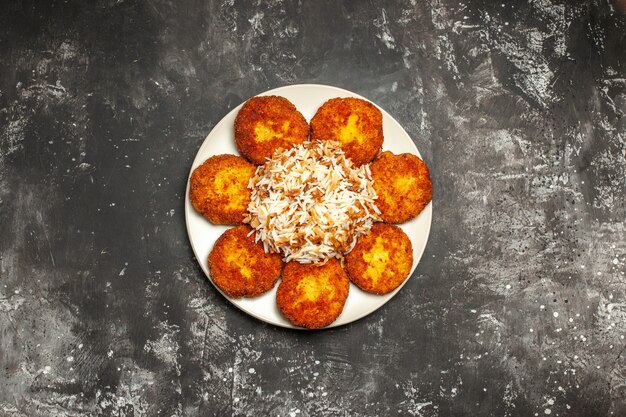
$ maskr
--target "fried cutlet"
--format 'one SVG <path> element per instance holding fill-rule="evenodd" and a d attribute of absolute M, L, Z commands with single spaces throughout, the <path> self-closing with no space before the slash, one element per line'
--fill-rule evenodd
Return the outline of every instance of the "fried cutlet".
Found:
<path fill-rule="evenodd" d="M 262 244 L 254 242 L 254 236 L 249 234 L 253 229 L 248 226 L 242 225 L 230 229 L 223 233 L 216 241 L 208 258 L 208 262 L 211 278 L 218 288 L 231 297 L 254 297 L 272 289 L 281 274 L 283 263 L 280 254 L 265 253 Z"/>
<path fill-rule="evenodd" d="M 256 167 L 241 157 L 233 155 L 220 155 L 211 157 L 193 171 L 190 181 L 190 199 L 195 209 L 214 224 L 241 224 L 251 198 L 251 191 L 247 187 L 250 178 L 254 175 Z"/>
<path fill-rule="evenodd" d="M 382 114 L 380 110 L 370 102 L 356 98 L 333 98 L 324 103 L 317 111 L 310 123 L 312 140 L 331 140 L 339 142 L 344 152 L 357 166 L 370 162 L 380 151 L 383 141 L 383 131 Z"/>
<path fill-rule="evenodd" d="M 369 235 L 360 237 L 353 250 L 345 256 L 345 268 L 350 280 L 364 291 L 377 294 L 386 294 L 397 288 L 409 275 L 413 262 L 413 254 L 411 241 L 400 227 L 384 223 L 375 223 L 372 228 Z"/>
<path fill-rule="evenodd" d="M 235 144 L 242 155 L 255 164 L 261 165 L 279 148 L 288 149 L 307 140 L 309 135 L 309 126 L 305 119 L 292 103 L 284 97 L 276 96 L 255 96 L 246 101 L 238 113 L 235 120 Z"/>
<path fill-rule="evenodd" d="M 349 288 L 349 280 L 339 261 L 333 258 L 322 265 L 308 264 L 303 264 L 293 261 L 286 264 L 283 273 L 282 280 L 278 288 L 276 296 L 277 304 L 282 314 L 294 325 L 312 329 L 325 327 L 333 322 L 341 312 L 348 296 Z"/>
<path fill-rule="evenodd" d="M 376 203 L 381 212 L 381 216 L 384 221 L 391 223 L 402 223 L 417 216 L 432 199 L 432 184 L 427 165 L 415 155 L 407 153 L 395 155 L 388 151 L 384 151 L 370 166 L 373 186 L 378 196 Z"/>

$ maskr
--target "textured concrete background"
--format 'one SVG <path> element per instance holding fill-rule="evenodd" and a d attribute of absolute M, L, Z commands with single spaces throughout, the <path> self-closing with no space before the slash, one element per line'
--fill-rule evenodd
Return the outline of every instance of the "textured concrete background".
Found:
<path fill-rule="evenodd" d="M 461 416 L 626 416 L 626 225 L 626 18 L 604 1 L 342 1 L 260 2 L 187 0 L 15 1 L 4 3 L 0 12 L 0 415 L 5 416 Z M 207 132 L 231 109 L 258 92 L 293 83 L 323 83 L 345 88 L 370 98 L 392 114 L 411 135 L 431 169 L 435 188 L 433 229 L 425 255 L 404 289 L 378 312 L 348 326 L 321 332 L 290 331 L 261 323 L 231 306 L 209 283 L 192 256 L 183 219 L 184 190 L 190 165 Z"/>

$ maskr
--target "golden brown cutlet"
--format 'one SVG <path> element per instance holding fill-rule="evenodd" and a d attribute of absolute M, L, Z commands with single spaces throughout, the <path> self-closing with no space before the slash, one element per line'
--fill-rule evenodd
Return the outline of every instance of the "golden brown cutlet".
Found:
<path fill-rule="evenodd" d="M 251 198 L 251 190 L 247 189 L 248 182 L 254 174 L 256 167 L 241 157 L 233 155 L 219 155 L 209 158 L 192 172 L 190 183 L 190 200 L 195 209 L 214 224 L 241 224 Z"/>
<path fill-rule="evenodd" d="M 345 256 L 345 269 L 351 281 L 364 291 L 377 294 L 386 294 L 397 288 L 409 275 L 413 262 L 413 254 L 411 241 L 400 227 L 384 223 L 375 223 L 372 228 L 370 234 L 360 237 L 352 251 Z"/>
<path fill-rule="evenodd" d="M 285 265 L 281 282 L 278 288 L 276 296 L 277 304 L 282 314 L 294 325 L 312 329 L 325 327 L 333 322 L 341 312 L 348 296 L 349 288 L 349 280 L 339 261 L 333 258 L 322 265 L 308 264 L 301 264 L 297 262 L 290 262 Z"/>
<path fill-rule="evenodd" d="M 309 139 L 309 126 L 305 119 L 292 103 L 284 97 L 276 96 L 256 96 L 246 101 L 238 113 L 235 120 L 235 143 L 240 153 L 253 163 L 259 165 L 265 163 L 267 158 L 271 157 L 276 150 L 281 149 L 286 150 Z"/>
<path fill-rule="evenodd" d="M 216 285 L 227 295 L 231 297 L 254 297 L 272 289 L 279 277 L 283 268 L 283 264 L 280 254 L 265 253 L 263 247 L 260 243 L 255 243 L 253 235 L 248 236 L 253 229 L 248 226 L 242 225 L 230 229 L 223 233 L 216 241 L 208 258 L 208 262 L 211 278 Z"/>
<path fill-rule="evenodd" d="M 333 98 L 324 103 L 317 111 L 310 123 L 312 140 L 331 140 L 339 142 L 346 156 L 352 160 L 356 166 L 370 162 L 379 152 L 383 143 L 383 134 L 382 113 L 378 108 L 368 101 L 356 98 Z"/>
<path fill-rule="evenodd" d="M 415 155 L 407 153 L 395 155 L 388 151 L 384 151 L 370 166 L 373 184 L 378 197 L 375 203 L 381 212 L 381 216 L 384 221 L 391 223 L 402 223 L 417 216 L 432 199 L 432 183 L 427 165 Z"/>

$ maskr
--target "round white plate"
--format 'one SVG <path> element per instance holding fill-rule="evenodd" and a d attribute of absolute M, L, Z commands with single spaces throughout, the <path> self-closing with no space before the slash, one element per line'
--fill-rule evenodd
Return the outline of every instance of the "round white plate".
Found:
<path fill-rule="evenodd" d="M 290 100 L 308 121 L 326 100 L 336 97 L 363 97 L 344 89 L 324 85 L 304 84 L 283 87 L 267 91 L 258 95 L 280 95 Z M 215 241 L 224 231 L 233 226 L 222 226 L 214 225 L 196 212 L 189 200 L 189 180 L 185 198 L 185 213 L 187 229 L 192 248 L 205 274 L 210 278 L 207 259 Z M 234 141 L 234 121 L 241 104 L 226 115 L 210 132 L 199 149 L 189 174 L 209 157 L 220 154 L 238 154 Z M 341 315 L 329 327 L 335 327 L 355 321 L 371 313 L 381 307 L 395 295 L 409 279 L 398 288 L 387 295 L 375 295 L 364 292 L 351 283 L 349 295 Z M 275 301 L 277 284 L 272 290 L 258 297 L 234 299 L 224 295 L 234 305 L 252 316 L 274 325 L 291 328 L 296 328 L 281 315 Z M 411 271 L 413 273 L 424 251 L 428 239 L 432 216 L 432 204 L 429 204 L 416 218 L 400 225 L 412 242 L 414 261 Z M 383 117 L 384 149 L 396 154 L 409 153 L 420 155 L 414 143 L 397 121 L 381 108 Z"/>

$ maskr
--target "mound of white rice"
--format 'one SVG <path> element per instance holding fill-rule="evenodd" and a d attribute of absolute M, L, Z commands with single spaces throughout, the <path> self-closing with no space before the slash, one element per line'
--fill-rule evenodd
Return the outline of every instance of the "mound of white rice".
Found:
<path fill-rule="evenodd" d="M 354 167 L 350 159 L 346 158 L 337 143 L 329 141 L 308 142 L 285 151 L 277 151 L 270 160 L 258 168 L 248 185 L 253 194 L 244 221 L 253 227 L 256 241 L 262 241 L 266 252 L 281 253 L 286 262 L 295 260 L 301 263 L 320 263 L 332 257 L 340 258 L 354 247 L 358 237 L 368 233 L 374 221 L 380 221 L 380 212 L 374 203 L 377 197 L 372 185 L 371 174 L 367 165 Z"/>

